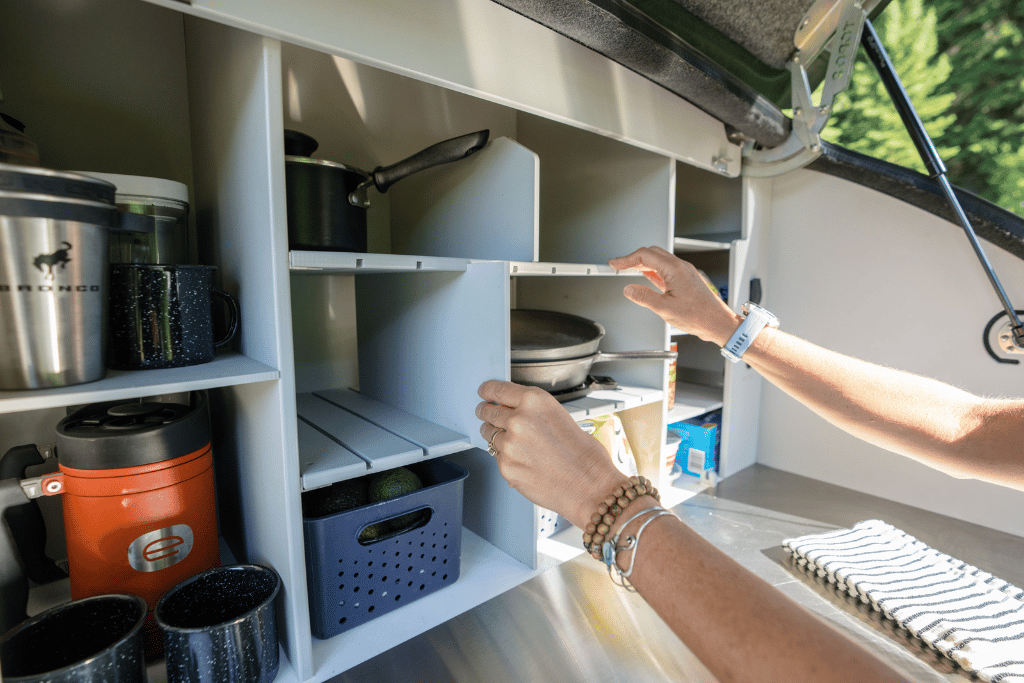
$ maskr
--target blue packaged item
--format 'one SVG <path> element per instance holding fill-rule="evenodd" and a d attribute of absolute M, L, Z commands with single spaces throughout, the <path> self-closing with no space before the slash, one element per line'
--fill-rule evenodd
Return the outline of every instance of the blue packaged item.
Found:
<path fill-rule="evenodd" d="M 669 424 L 667 429 L 681 437 L 675 460 L 686 474 L 699 477 L 706 470 L 717 470 L 720 445 L 721 423 L 721 411 L 713 411 L 700 417 Z"/>

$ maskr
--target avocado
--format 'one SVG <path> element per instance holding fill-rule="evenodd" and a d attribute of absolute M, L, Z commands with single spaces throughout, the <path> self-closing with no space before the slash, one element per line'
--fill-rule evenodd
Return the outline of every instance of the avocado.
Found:
<path fill-rule="evenodd" d="M 417 475 L 405 467 L 398 467 L 380 473 L 374 474 L 369 477 L 368 489 L 371 502 L 378 502 L 391 499 L 423 488 L 423 483 Z"/>
<path fill-rule="evenodd" d="M 368 486 L 371 502 L 377 502 L 397 497 L 423 488 L 423 484 L 420 478 L 410 470 L 404 467 L 400 467 L 370 476 Z M 409 513 L 383 523 L 392 531 L 402 530 L 412 526 L 420 521 L 428 513 L 424 510 Z"/>
<path fill-rule="evenodd" d="M 356 508 L 366 504 L 370 502 L 365 478 L 358 478 L 335 483 L 327 487 L 317 489 L 303 493 L 302 498 L 303 515 L 310 518 L 321 517 Z"/>
<path fill-rule="evenodd" d="M 364 544 L 374 540 L 382 536 L 388 532 L 388 525 L 385 523 L 376 523 L 368 526 L 361 531 L 358 538 L 359 542 Z"/>

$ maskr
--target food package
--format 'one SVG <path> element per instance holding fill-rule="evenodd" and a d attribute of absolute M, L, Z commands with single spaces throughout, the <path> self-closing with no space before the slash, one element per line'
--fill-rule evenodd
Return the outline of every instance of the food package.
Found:
<path fill-rule="evenodd" d="M 579 422 L 579 426 L 586 432 L 595 436 L 602 444 L 610 454 L 617 468 L 627 476 L 634 476 L 638 474 L 637 463 L 623 428 L 620 418 L 614 414 L 592 418 L 588 418 Z"/>
<path fill-rule="evenodd" d="M 714 411 L 698 418 L 673 423 L 668 426 L 669 431 L 681 437 L 675 460 L 686 474 L 699 477 L 706 471 L 717 469 L 720 445 L 721 419 L 721 411 Z"/>

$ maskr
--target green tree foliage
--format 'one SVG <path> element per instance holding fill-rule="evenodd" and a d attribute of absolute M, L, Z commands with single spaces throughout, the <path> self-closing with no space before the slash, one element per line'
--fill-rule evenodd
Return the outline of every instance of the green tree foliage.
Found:
<path fill-rule="evenodd" d="M 1020 215 L 1024 215 L 1024 28 L 1024 0 L 987 0 L 981 3 L 963 3 L 951 0 L 936 0 L 934 4 L 938 18 L 938 51 L 949 56 L 955 67 L 941 90 L 955 97 L 950 110 L 956 118 L 944 134 L 944 141 L 961 148 L 962 153 L 947 161 L 951 178 L 957 183 Z"/>
<path fill-rule="evenodd" d="M 982 3 L 963 3 L 958 0 L 893 0 L 873 23 L 914 105 L 947 166 L 951 181 L 1009 210 L 1024 216 L 1024 10 L 1024 0 L 987 0 Z M 875 157 L 925 172 L 920 159 L 872 65 L 861 50 L 849 89 L 836 98 L 834 115 L 821 136 L 829 141 Z"/>
<path fill-rule="evenodd" d="M 916 110 L 943 159 L 948 159 L 959 152 L 959 147 L 944 140 L 944 133 L 957 117 L 948 109 L 957 97 L 943 88 L 953 69 L 950 57 L 938 53 L 937 14 L 934 7 L 925 7 L 923 0 L 893 0 L 875 22 L 874 26 Z M 859 152 L 922 172 L 926 172 L 919 155 L 874 67 L 861 50 L 848 89 L 836 97 L 833 116 L 822 133 L 823 139 Z"/>

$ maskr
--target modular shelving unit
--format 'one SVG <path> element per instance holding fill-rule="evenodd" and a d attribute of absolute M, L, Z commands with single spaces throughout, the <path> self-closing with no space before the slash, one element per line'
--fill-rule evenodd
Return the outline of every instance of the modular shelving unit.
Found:
<path fill-rule="evenodd" d="M 445 0 L 427 11 L 415 0 L 392 3 L 273 3 L 113 0 L 64 6 L 55 0 L 6 4 L 0 15 L 4 95 L 30 125 L 50 166 L 168 177 L 189 184 L 201 260 L 218 267 L 219 284 L 240 299 L 243 325 L 235 348 L 206 365 L 174 370 L 111 374 L 99 382 L 60 390 L 0 393 L 0 428 L 9 435 L 1 446 L 46 440 L 59 412 L 72 404 L 210 389 L 221 533 L 234 559 L 272 565 L 285 581 L 279 605 L 285 681 L 323 681 L 524 581 L 555 561 L 538 550 L 538 509 L 504 483 L 479 433 L 476 387 L 487 378 L 509 379 L 509 310 L 513 307 L 554 309 L 598 320 L 607 329 L 602 351 L 666 349 L 674 333 L 661 319 L 624 299 L 621 287 L 644 277 L 611 270 L 606 261 L 648 244 L 693 255 L 730 289 L 729 305 L 741 304 L 754 267 L 760 212 L 758 181 L 738 179 L 739 155 L 720 123 L 657 86 L 488 0 Z M 450 587 L 326 641 L 310 635 L 300 500 L 303 491 L 373 471 L 442 455 L 467 468 L 461 579 Z M 321 142 L 316 157 L 367 168 L 392 162 L 439 140 L 484 128 L 491 130 L 488 146 L 467 160 L 418 174 L 371 198 L 368 253 L 288 251 L 283 131 L 301 129 Z M 665 440 L 667 362 L 609 362 L 599 367 L 620 385 L 565 404 L 574 418 L 619 412 L 643 473 L 655 479 Z M 677 386 L 676 406 L 724 406 L 722 476 L 754 463 L 760 383 L 749 369 L 704 363 L 705 352 L 681 339 L 680 366 L 702 382 Z M 91 140 L 62 137 L 62 128 L 86 125 L 94 131 Z"/>

